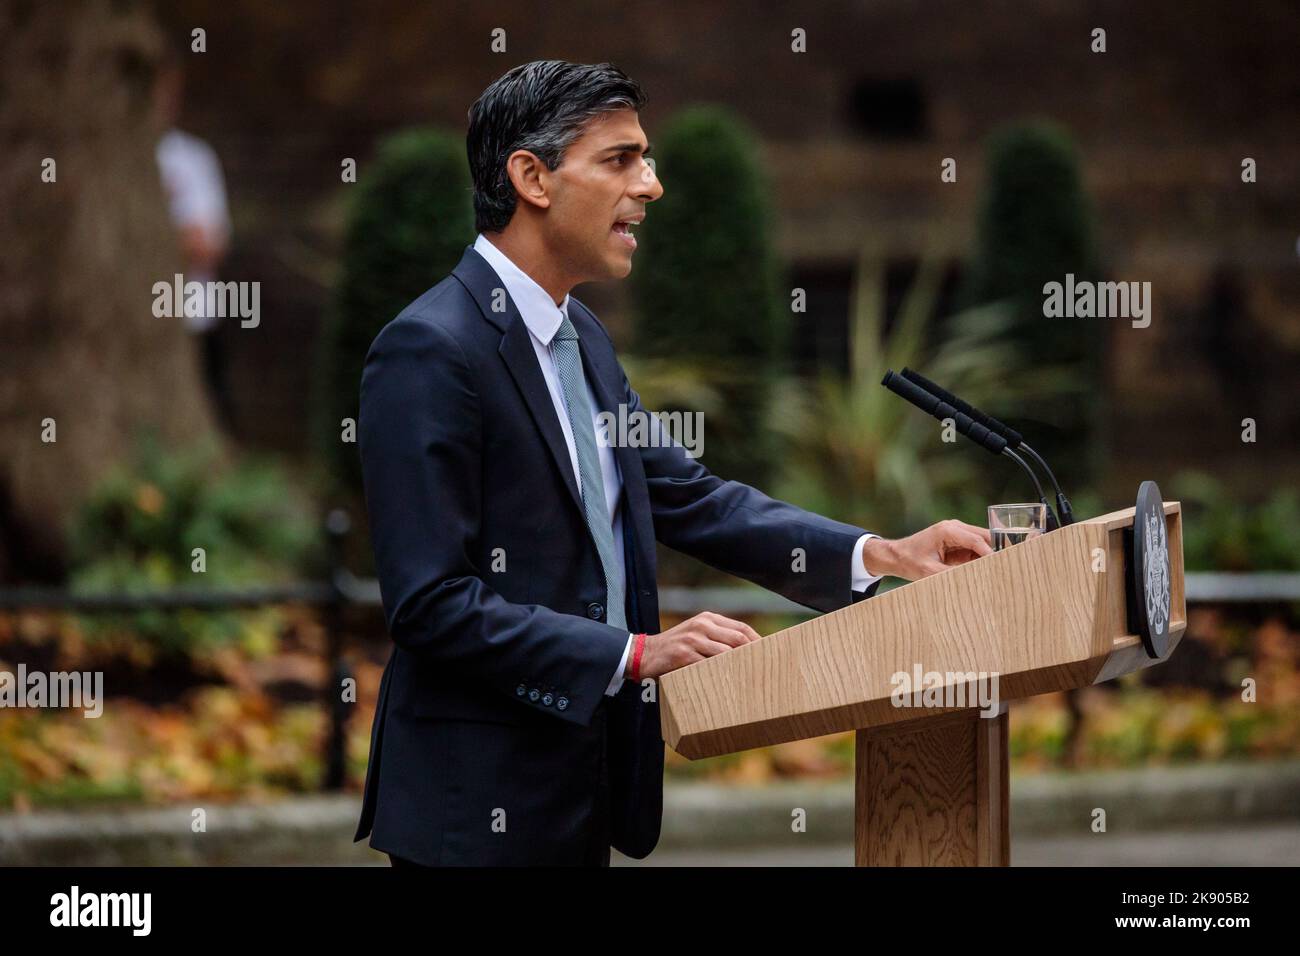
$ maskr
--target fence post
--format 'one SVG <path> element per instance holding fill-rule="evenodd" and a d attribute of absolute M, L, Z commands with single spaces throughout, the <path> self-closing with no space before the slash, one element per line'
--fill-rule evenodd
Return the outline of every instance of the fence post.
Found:
<path fill-rule="evenodd" d="M 325 608 L 326 648 L 328 675 L 325 691 L 327 711 L 330 717 L 330 726 L 326 749 L 323 789 L 333 791 L 343 790 L 346 779 L 346 725 L 350 710 L 349 704 L 343 700 L 342 689 L 344 681 L 352 676 L 343 654 L 343 611 L 347 598 L 340 585 L 345 568 L 345 543 L 351 520 L 345 510 L 336 508 L 329 512 L 326 522 L 330 598 Z"/>

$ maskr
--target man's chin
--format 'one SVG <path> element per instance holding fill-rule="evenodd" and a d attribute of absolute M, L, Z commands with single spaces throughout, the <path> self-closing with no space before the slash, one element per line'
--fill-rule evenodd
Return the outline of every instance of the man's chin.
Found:
<path fill-rule="evenodd" d="M 613 262 L 608 264 L 609 272 L 609 278 L 614 279 L 619 279 L 626 278 L 632 270 L 632 255 L 627 255 L 618 259 Z"/>

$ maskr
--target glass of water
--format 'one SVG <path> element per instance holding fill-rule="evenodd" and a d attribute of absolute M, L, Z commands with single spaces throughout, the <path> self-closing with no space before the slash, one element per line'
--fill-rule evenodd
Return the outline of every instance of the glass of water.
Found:
<path fill-rule="evenodd" d="M 1042 502 L 1028 503 L 997 504 L 988 506 L 988 526 L 991 534 L 993 551 L 1000 551 L 1012 545 L 1044 533 L 1046 528 L 1046 507 Z"/>

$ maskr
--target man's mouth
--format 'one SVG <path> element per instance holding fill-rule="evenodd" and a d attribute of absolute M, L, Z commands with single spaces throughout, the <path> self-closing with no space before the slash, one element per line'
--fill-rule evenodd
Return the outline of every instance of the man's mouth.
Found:
<path fill-rule="evenodd" d="M 637 241 L 632 231 L 634 227 L 643 221 L 645 215 L 640 215 L 618 220 L 611 229 L 628 248 L 634 250 L 637 245 Z"/>

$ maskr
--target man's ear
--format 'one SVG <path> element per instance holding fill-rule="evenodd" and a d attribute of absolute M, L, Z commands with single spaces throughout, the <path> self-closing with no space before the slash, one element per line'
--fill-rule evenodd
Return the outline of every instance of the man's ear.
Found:
<path fill-rule="evenodd" d="M 546 183 L 543 178 L 548 171 L 545 165 L 536 155 L 526 150 L 515 150 L 506 161 L 507 173 L 520 201 L 527 202 L 539 208 L 549 208 L 550 199 Z"/>

